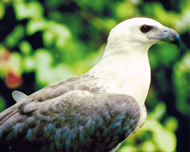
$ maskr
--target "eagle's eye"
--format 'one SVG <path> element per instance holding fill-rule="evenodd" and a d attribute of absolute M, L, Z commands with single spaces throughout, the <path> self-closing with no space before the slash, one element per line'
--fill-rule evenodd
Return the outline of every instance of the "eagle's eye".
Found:
<path fill-rule="evenodd" d="M 140 29 L 142 33 L 146 33 L 150 31 L 152 28 L 152 26 L 144 25 L 143 24 L 140 28 Z"/>

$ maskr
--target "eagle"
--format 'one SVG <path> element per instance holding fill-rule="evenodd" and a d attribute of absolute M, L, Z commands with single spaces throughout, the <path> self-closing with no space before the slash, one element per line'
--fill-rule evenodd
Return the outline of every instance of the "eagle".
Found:
<path fill-rule="evenodd" d="M 160 41 L 164 41 L 179 45 L 180 35 L 174 30 L 165 26 L 155 20 L 148 18 L 138 17 L 126 20 L 115 26 L 110 32 L 104 52 L 99 62 L 91 69 L 85 73 L 68 79 L 46 87 L 28 96 L 22 93 L 16 92 L 12 93 L 14 98 L 20 100 L 12 106 L 0 113 L 0 151 L 44 151 L 83 152 L 107 152 L 116 149 L 120 143 L 139 129 L 144 124 L 147 114 L 145 106 L 145 101 L 149 88 L 151 79 L 150 68 L 148 53 L 149 48 L 154 44 Z"/>

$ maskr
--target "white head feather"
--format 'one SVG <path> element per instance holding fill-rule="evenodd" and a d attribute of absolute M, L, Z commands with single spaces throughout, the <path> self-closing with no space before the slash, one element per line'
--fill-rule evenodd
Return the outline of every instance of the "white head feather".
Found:
<path fill-rule="evenodd" d="M 158 22 L 152 19 L 144 18 L 133 18 L 122 22 L 113 28 L 110 33 L 108 38 L 108 42 L 103 56 L 100 62 L 93 68 L 88 72 L 99 77 L 104 81 L 109 84 L 110 92 L 127 94 L 132 96 L 137 99 L 138 102 L 143 105 L 147 95 L 150 83 L 150 69 L 148 55 L 148 49 L 155 43 L 161 40 L 165 40 L 174 41 L 173 37 L 174 38 L 179 36 L 175 31 L 164 26 Z M 145 26 L 149 28 L 148 31 L 143 31 L 141 26 Z"/>

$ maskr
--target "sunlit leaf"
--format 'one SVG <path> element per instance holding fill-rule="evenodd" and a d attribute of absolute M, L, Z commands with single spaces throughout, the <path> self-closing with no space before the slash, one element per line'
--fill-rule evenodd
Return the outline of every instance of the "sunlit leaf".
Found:
<path fill-rule="evenodd" d="M 178 127 L 179 124 L 178 123 L 177 119 L 173 117 L 171 117 L 167 118 L 167 119 L 164 123 L 164 125 L 167 129 L 172 131 L 175 132 Z"/>
<path fill-rule="evenodd" d="M 25 54 L 29 54 L 32 50 L 31 44 L 30 43 L 26 41 L 22 41 L 20 44 L 20 46 L 19 46 L 21 51 Z"/>
<path fill-rule="evenodd" d="M 5 13 L 5 7 L 3 2 L 0 2 L 0 19 L 2 19 Z"/>
<path fill-rule="evenodd" d="M 31 20 L 27 25 L 27 34 L 31 35 L 39 31 L 46 30 L 46 27 L 49 26 L 45 24 L 47 23 L 43 20 L 42 19 L 38 20 Z"/>
<path fill-rule="evenodd" d="M 54 39 L 54 41 L 57 48 L 62 49 L 65 45 L 65 40 L 71 37 L 70 31 L 69 31 L 67 27 L 61 24 L 56 23 L 52 21 L 41 20 L 35 21 L 37 20 L 32 20 L 28 23 L 27 28 L 27 32 L 30 36 L 31 35 L 39 31 L 42 31 L 43 33 L 43 39 L 45 43 L 46 46 L 48 46 L 48 43 L 52 43 Z"/>
<path fill-rule="evenodd" d="M 19 20 L 27 18 L 33 18 L 31 19 L 41 18 L 43 13 L 43 9 L 40 3 L 38 2 L 32 2 L 26 3 L 22 1 L 17 2 L 13 3 L 13 4 L 15 11 L 16 16 L 18 20 Z"/>
<path fill-rule="evenodd" d="M 163 126 L 156 121 L 154 120 L 147 120 L 145 124 L 142 129 L 144 130 L 148 130 L 152 132 L 153 136 L 153 138 L 152 139 L 161 151 L 174 151 L 176 147 L 176 138 L 173 132 L 164 128 Z"/>
<path fill-rule="evenodd" d="M 156 151 L 157 148 L 155 144 L 154 145 L 154 141 L 145 141 L 141 146 L 142 151 L 144 151 L 151 152 Z"/>
<path fill-rule="evenodd" d="M 175 88 L 176 102 L 177 100 L 176 105 L 177 109 L 182 113 L 186 115 L 188 115 L 189 111 L 190 105 L 188 102 L 189 98 L 189 95 L 190 85 L 186 85 L 189 84 L 189 80 L 190 66 L 190 53 L 188 52 L 183 56 L 182 60 L 175 65 L 174 70 L 173 81 Z"/>
<path fill-rule="evenodd" d="M 22 68 L 21 64 L 22 66 L 22 59 L 19 53 L 15 52 L 11 54 L 10 63 L 10 68 L 16 73 L 21 74 L 23 69 Z"/>
<path fill-rule="evenodd" d="M 35 62 L 35 58 L 32 56 L 28 56 L 24 58 L 23 61 L 23 70 L 26 72 L 33 72 L 36 66 Z"/>
<path fill-rule="evenodd" d="M 53 32 L 46 30 L 45 32 L 44 30 L 43 37 L 44 43 L 46 47 L 48 47 L 52 45 L 54 41 L 54 36 Z"/>
<path fill-rule="evenodd" d="M 36 74 L 37 72 L 36 78 L 40 86 L 44 86 L 49 85 L 58 81 L 65 79 L 74 75 L 70 69 L 65 65 L 61 65 L 54 67 L 52 65 L 52 56 L 47 50 L 43 49 L 39 49 L 36 51 L 35 58 L 35 62 Z"/>
<path fill-rule="evenodd" d="M 166 106 L 163 102 L 159 102 L 159 104 L 155 107 L 154 111 L 150 112 L 149 117 L 150 119 L 157 120 L 161 120 L 161 119 L 166 112 Z"/>

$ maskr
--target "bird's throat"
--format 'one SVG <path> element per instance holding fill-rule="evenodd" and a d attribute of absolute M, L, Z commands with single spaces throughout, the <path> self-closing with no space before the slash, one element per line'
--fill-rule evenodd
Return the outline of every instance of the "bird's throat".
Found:
<path fill-rule="evenodd" d="M 105 84 L 109 86 L 109 92 L 116 93 L 120 93 L 130 95 L 134 97 L 141 105 L 144 105 L 144 102 L 147 96 L 148 91 L 150 83 L 150 67 L 148 57 L 148 53 L 146 52 L 138 52 L 138 50 L 135 54 L 135 52 L 127 54 L 128 55 L 117 53 L 114 55 L 106 56 L 106 54 L 105 53 L 103 57 L 98 64 L 89 71 L 90 74 L 95 75 L 95 76 L 100 78 L 101 81 Z"/>

